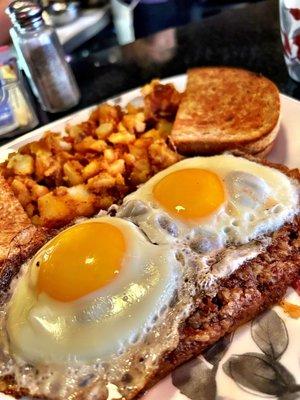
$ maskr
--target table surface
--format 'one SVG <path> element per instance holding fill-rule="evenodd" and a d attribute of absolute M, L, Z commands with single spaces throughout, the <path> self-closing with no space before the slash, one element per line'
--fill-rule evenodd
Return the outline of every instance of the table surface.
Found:
<path fill-rule="evenodd" d="M 138 40 L 128 45 L 115 47 L 90 54 L 71 63 L 74 72 L 81 91 L 81 100 L 79 105 L 69 113 L 96 103 L 143 84 L 154 78 L 160 78 L 185 73 L 188 68 L 199 66 L 216 65 L 222 65 L 242 67 L 267 76 L 277 84 L 281 92 L 300 100 L 300 85 L 289 78 L 284 61 L 279 29 L 278 0 L 268 0 L 240 8 L 228 9 L 217 15 L 180 27 L 163 31 L 147 38 Z M 68 114 L 48 114 L 38 110 L 42 125 Z"/>

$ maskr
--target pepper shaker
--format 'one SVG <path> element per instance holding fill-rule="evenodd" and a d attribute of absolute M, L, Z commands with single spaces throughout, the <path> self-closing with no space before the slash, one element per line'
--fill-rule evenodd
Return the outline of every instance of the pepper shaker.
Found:
<path fill-rule="evenodd" d="M 80 96 L 78 87 L 72 72 L 64 56 L 64 52 L 54 29 L 45 23 L 42 14 L 42 9 L 36 2 L 29 0 L 16 0 L 8 7 L 7 12 L 11 19 L 13 26 L 10 31 L 11 37 L 23 69 L 28 78 L 33 91 L 40 103 L 43 109 L 52 113 L 63 111 L 71 108 L 78 104 Z"/>

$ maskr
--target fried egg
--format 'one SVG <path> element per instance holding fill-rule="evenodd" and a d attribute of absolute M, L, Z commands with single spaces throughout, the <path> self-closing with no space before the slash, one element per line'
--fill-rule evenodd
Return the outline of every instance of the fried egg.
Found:
<path fill-rule="evenodd" d="M 171 250 L 165 246 L 156 246 L 146 240 L 137 227 L 127 221 L 116 218 L 103 217 L 78 224 L 62 232 L 44 246 L 32 260 L 25 276 L 19 282 L 11 299 L 7 321 L 7 330 L 13 352 L 29 362 L 63 363 L 67 362 L 88 361 L 99 358 L 103 360 L 111 354 L 117 354 L 123 351 L 130 343 L 139 341 L 147 332 L 161 312 L 172 301 L 181 274 L 179 264 Z"/>
<path fill-rule="evenodd" d="M 135 192 L 127 196 L 117 213 L 118 217 L 127 218 L 139 226 L 153 243 L 165 243 L 180 240 L 188 241 L 191 247 L 198 253 L 206 253 L 212 250 L 222 248 L 229 244 L 245 244 L 268 233 L 276 230 L 296 214 L 298 206 L 298 195 L 296 187 L 290 179 L 278 170 L 238 157 L 228 154 L 209 157 L 198 157 L 185 159 L 162 171 L 153 177 Z"/>
<path fill-rule="evenodd" d="M 0 310 L 0 375 L 15 375 L 20 386 L 29 387 L 32 394 L 56 395 L 62 399 L 84 387 L 102 387 L 106 384 L 116 384 L 119 389 L 128 390 L 128 375 L 132 385 L 141 383 L 163 353 L 176 346 L 178 339 L 178 326 L 192 307 L 192 297 L 195 293 L 193 269 L 184 268 L 183 263 L 178 260 L 176 248 L 168 245 L 157 246 L 151 243 L 135 225 L 127 220 L 102 216 L 79 223 L 61 232 L 44 246 L 24 267 L 11 286 L 10 297 Z"/>

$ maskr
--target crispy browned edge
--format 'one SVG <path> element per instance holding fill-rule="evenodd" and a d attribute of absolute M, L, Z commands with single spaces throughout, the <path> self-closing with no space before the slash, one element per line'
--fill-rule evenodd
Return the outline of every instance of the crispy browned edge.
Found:
<path fill-rule="evenodd" d="M 9 284 L 12 278 L 18 271 L 21 264 L 38 250 L 44 243 L 47 239 L 48 235 L 46 231 L 33 225 L 20 203 L 13 193 L 9 185 L 0 173 L 0 291 L 5 290 Z"/>
<path fill-rule="evenodd" d="M 246 268 L 251 268 L 256 263 L 265 262 L 268 266 L 271 255 L 279 262 L 285 262 L 287 266 L 285 272 L 284 270 L 276 283 L 271 283 L 262 294 L 260 302 L 253 303 L 248 300 L 240 310 L 236 314 L 229 325 L 223 330 L 216 330 L 214 335 L 209 342 L 200 341 L 194 336 L 187 338 L 184 334 L 180 334 L 179 346 L 170 353 L 165 355 L 160 362 L 158 371 L 147 379 L 147 383 L 141 391 L 133 391 L 125 400 L 131 400 L 137 398 L 180 365 L 192 358 L 198 355 L 225 335 L 233 331 L 282 299 L 288 287 L 300 274 L 300 216 L 297 216 L 292 223 L 285 224 L 281 229 L 274 233 L 272 242 L 266 251 L 257 257 L 243 265 L 238 271 L 228 278 L 221 281 L 220 287 L 225 287 L 235 279 L 236 274 Z M 247 155 L 240 151 L 235 151 L 230 153 L 237 156 L 241 156 L 251 161 L 275 168 L 300 183 L 300 173 L 299 169 L 290 170 L 286 166 L 259 159 L 255 157 Z M 0 391 L 18 398 L 25 396 L 31 396 L 27 389 L 16 387 L 13 379 L 8 378 L 4 380 L 0 380 Z M 290 233 L 295 238 L 290 241 L 294 251 L 293 257 L 289 261 L 289 265 L 286 259 L 281 259 L 277 248 Z M 84 400 L 84 390 L 77 399 Z M 47 397 L 34 397 L 47 400 Z M 184 332 L 184 323 L 180 331 Z M 186 321 L 191 317 L 190 315 Z"/>
<path fill-rule="evenodd" d="M 235 150 L 241 148 L 244 152 L 261 157 L 266 155 L 269 151 L 264 151 L 267 147 L 271 147 L 271 143 L 273 143 L 276 138 L 278 132 L 273 131 L 278 122 L 280 113 L 280 101 L 278 88 L 271 80 L 259 74 L 241 68 L 225 67 L 201 67 L 192 69 L 191 71 L 210 69 L 228 69 L 245 72 L 249 75 L 255 77 L 259 76 L 270 84 L 270 86 L 277 94 L 278 99 L 277 100 L 278 118 L 272 122 L 272 126 L 262 134 L 254 138 L 248 139 L 237 140 L 233 142 L 220 140 L 219 142 L 206 139 L 202 140 L 196 132 L 185 136 L 184 131 L 184 127 L 180 126 L 180 105 L 170 137 L 179 152 L 185 155 L 211 155 L 222 152 Z M 184 104 L 183 100 L 180 104 Z"/>

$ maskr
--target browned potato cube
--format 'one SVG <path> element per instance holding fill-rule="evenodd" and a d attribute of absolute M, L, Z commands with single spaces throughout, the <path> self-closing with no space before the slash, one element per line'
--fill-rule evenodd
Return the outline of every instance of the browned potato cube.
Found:
<path fill-rule="evenodd" d="M 135 135 L 131 133 L 127 132 L 118 132 L 110 135 L 108 138 L 109 141 L 114 144 L 128 144 L 132 143 L 135 139 Z"/>
<path fill-rule="evenodd" d="M 64 197 L 56 196 L 52 192 L 43 196 L 38 199 L 38 208 L 42 224 L 48 226 L 56 226 L 62 223 L 68 223 L 73 217 L 73 209 L 64 201 Z"/>
<path fill-rule="evenodd" d="M 31 197 L 29 189 L 27 187 L 24 182 L 17 178 L 15 178 L 11 183 L 11 187 L 13 191 L 24 208 L 31 202 Z"/>
<path fill-rule="evenodd" d="M 105 149 L 104 153 L 104 157 L 108 163 L 111 163 L 117 159 L 117 155 L 115 150 L 114 149 L 110 147 L 111 148 Z"/>
<path fill-rule="evenodd" d="M 31 188 L 31 193 L 33 200 L 37 200 L 40 197 L 48 193 L 49 191 L 50 190 L 46 187 L 42 185 L 37 184 L 33 184 Z"/>
<path fill-rule="evenodd" d="M 112 122 L 107 122 L 100 124 L 100 126 L 96 128 L 95 133 L 99 139 L 103 139 L 103 140 L 107 138 L 113 131 L 114 125 Z"/>
<path fill-rule="evenodd" d="M 63 169 L 66 181 L 68 182 L 70 186 L 78 185 L 79 184 L 83 182 L 83 177 L 81 173 L 82 173 L 83 168 L 81 164 L 77 161 L 76 160 L 72 160 L 67 162 L 63 165 Z"/>
<path fill-rule="evenodd" d="M 29 175 L 33 173 L 34 171 L 34 161 L 32 156 L 25 154 L 21 154 L 17 153 L 9 157 L 9 162 L 8 160 L 7 167 L 8 169 L 12 169 L 15 174 L 18 175 Z"/>
<path fill-rule="evenodd" d="M 114 203 L 116 199 L 112 196 L 105 194 L 101 195 L 96 197 L 95 204 L 97 208 L 97 210 L 106 210 Z"/>
<path fill-rule="evenodd" d="M 118 159 L 111 164 L 109 166 L 107 169 L 107 172 L 112 175 L 114 176 L 118 174 L 123 174 L 125 171 L 125 161 L 122 159 Z"/>
<path fill-rule="evenodd" d="M 97 159 L 95 159 L 91 161 L 83 168 L 82 173 L 84 180 L 88 179 L 96 175 L 103 169 L 105 164 L 103 161 L 104 160 Z"/>
<path fill-rule="evenodd" d="M 166 145 L 165 141 L 161 140 L 155 142 L 150 145 L 148 154 L 149 154 L 150 161 L 157 167 L 160 169 L 163 169 L 175 163 L 181 159 L 183 158 L 178 154 L 173 151 Z"/>
<path fill-rule="evenodd" d="M 85 216 L 90 216 L 95 213 L 94 204 L 95 199 L 95 195 L 89 192 L 85 185 L 78 185 L 67 189 L 67 194 L 65 197 L 66 201 L 71 200 L 73 204 L 72 205 L 76 211 L 76 215 Z"/>
<path fill-rule="evenodd" d="M 107 146 L 106 142 L 103 140 L 97 140 L 95 139 L 91 136 L 87 136 L 80 142 L 75 144 L 74 147 L 75 151 L 84 153 L 89 151 L 102 152 L 104 151 Z"/>
<path fill-rule="evenodd" d="M 110 175 L 110 174 L 106 172 L 102 172 L 100 173 L 94 177 L 89 179 L 88 182 L 88 187 L 92 192 L 99 193 L 104 190 L 107 189 L 112 188 L 115 184 L 115 178 Z"/>
<path fill-rule="evenodd" d="M 117 122 L 121 120 L 122 116 L 122 112 L 120 107 L 119 106 L 115 106 L 105 103 L 99 106 L 95 111 L 95 117 L 97 114 L 97 118 L 100 123 L 109 122 Z"/>

